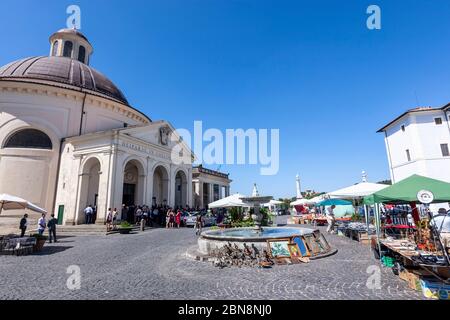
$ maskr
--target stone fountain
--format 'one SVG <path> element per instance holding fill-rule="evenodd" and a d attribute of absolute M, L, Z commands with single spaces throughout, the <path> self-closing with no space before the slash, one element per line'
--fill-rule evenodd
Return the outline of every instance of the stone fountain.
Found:
<path fill-rule="evenodd" d="M 282 227 L 262 227 L 263 216 L 260 210 L 262 204 L 266 203 L 274 198 L 270 196 L 260 196 L 256 184 L 254 184 L 253 189 L 252 196 L 239 198 L 249 207 L 253 207 L 253 212 L 252 216 L 255 226 L 248 228 L 240 228 L 220 229 L 204 230 L 198 240 L 198 245 L 193 254 L 188 254 L 198 260 L 208 260 L 217 261 L 225 258 L 229 261 L 232 260 L 234 265 L 251 265 L 257 263 L 270 261 L 270 257 L 268 245 L 268 241 L 284 240 L 295 237 L 308 237 L 312 239 L 320 237 L 320 230 L 296 226 Z M 323 252 L 316 254 L 314 258 L 318 258 L 322 256 L 326 256 L 337 251 L 330 248 Z"/>
<path fill-rule="evenodd" d="M 273 199 L 273 197 L 271 196 L 260 196 L 257 188 L 256 183 L 255 183 L 253 187 L 252 196 L 250 197 L 246 197 L 240 198 L 243 202 L 247 203 L 251 208 L 252 206 L 254 211 L 251 217 L 254 222 L 255 226 L 254 229 L 257 233 L 261 233 L 262 231 L 262 222 L 263 216 L 260 211 L 261 205 L 262 204 L 266 203 Z"/>

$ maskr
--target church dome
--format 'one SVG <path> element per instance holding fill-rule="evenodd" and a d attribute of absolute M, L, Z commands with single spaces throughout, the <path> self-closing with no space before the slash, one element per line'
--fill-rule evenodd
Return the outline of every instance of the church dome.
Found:
<path fill-rule="evenodd" d="M 28 82 L 35 82 L 44 81 L 47 85 L 49 80 L 56 85 L 62 87 L 66 85 L 74 86 L 79 88 L 93 91 L 102 94 L 119 101 L 124 104 L 129 105 L 128 101 L 123 94 L 114 83 L 105 76 L 93 68 L 77 60 L 65 57 L 53 56 L 45 57 L 33 57 L 15 61 L 7 65 L 0 68 L 0 80 L 14 80 Z"/>

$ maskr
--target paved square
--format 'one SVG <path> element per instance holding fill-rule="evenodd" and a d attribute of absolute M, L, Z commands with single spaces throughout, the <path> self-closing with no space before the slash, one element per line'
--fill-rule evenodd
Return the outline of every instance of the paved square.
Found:
<path fill-rule="evenodd" d="M 327 238 L 332 246 L 338 248 L 339 252 L 334 256 L 299 265 L 276 266 L 272 269 L 232 268 L 218 269 L 209 263 L 186 260 L 185 253 L 187 248 L 196 244 L 196 237 L 193 230 L 184 228 L 179 230 L 154 229 L 130 235 L 90 236 L 68 237 L 56 244 L 46 244 L 46 249 L 40 254 L 22 257 L 10 256 L 0 256 L 0 299 L 168 299 L 422 299 L 421 293 L 408 289 L 407 284 L 394 275 L 390 269 L 382 268 L 381 289 L 371 290 L 367 288 L 366 283 L 369 276 L 366 272 L 368 265 L 379 265 L 371 253 L 368 247 L 342 237 L 328 235 Z M 69 290 L 66 285 L 67 280 L 70 275 L 66 273 L 69 265 L 78 265 L 81 270 L 81 290 Z"/>

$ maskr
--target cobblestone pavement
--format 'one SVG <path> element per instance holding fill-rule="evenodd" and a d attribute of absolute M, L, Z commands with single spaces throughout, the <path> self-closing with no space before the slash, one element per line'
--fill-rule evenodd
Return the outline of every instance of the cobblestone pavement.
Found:
<path fill-rule="evenodd" d="M 379 266 L 368 247 L 342 237 L 328 234 L 327 238 L 331 245 L 340 251 L 335 255 L 306 264 L 279 266 L 269 269 L 235 268 L 217 269 L 209 263 L 189 260 L 185 258 L 186 248 L 196 244 L 196 238 L 192 229 L 169 230 L 163 229 L 153 229 L 138 234 L 123 235 L 71 237 L 63 239 L 57 244 L 47 244 L 42 253 L 24 257 L 8 256 L 0 256 L 0 299 L 184 299 L 421 299 L 421 294 L 411 290 L 388 269 L 381 268 L 381 289 L 368 289 L 366 285 L 369 275 L 366 270 L 370 265 Z M 79 265 L 81 272 L 81 288 L 77 290 L 69 290 L 66 284 L 68 277 L 67 268 L 72 265 Z"/>

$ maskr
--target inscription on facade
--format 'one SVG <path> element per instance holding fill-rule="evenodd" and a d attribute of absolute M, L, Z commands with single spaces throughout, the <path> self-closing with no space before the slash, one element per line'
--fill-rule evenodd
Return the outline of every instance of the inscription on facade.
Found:
<path fill-rule="evenodd" d="M 170 160 L 171 158 L 170 153 L 168 154 L 156 151 L 150 148 L 126 142 L 122 142 L 121 145 L 123 147 L 137 151 L 153 156 L 164 159 L 166 159 Z"/>

